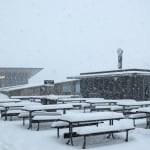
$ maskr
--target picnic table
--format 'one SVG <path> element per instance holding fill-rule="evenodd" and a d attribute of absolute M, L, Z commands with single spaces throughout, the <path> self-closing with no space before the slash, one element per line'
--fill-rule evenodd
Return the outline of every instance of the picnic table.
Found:
<path fill-rule="evenodd" d="M 52 111 L 63 110 L 63 114 L 67 113 L 66 112 L 66 110 L 74 109 L 72 108 L 74 107 L 70 104 L 55 104 L 51 105 L 46 105 L 32 106 L 26 106 L 22 108 L 22 110 L 27 111 L 29 114 L 29 125 L 28 129 L 31 129 L 32 127 L 32 115 L 33 117 L 32 113 L 38 111 Z"/>
<path fill-rule="evenodd" d="M 70 141 L 73 146 L 73 126 L 76 126 L 74 125 L 83 123 L 92 122 L 107 121 L 109 121 L 110 126 L 111 125 L 113 125 L 113 120 L 117 120 L 125 118 L 124 117 L 122 113 L 110 112 L 95 112 L 91 113 L 78 113 L 71 115 L 73 114 L 68 114 L 61 116 L 59 120 L 66 122 L 70 123 L 69 124 L 69 137 L 68 144 Z"/>
<path fill-rule="evenodd" d="M 123 114 L 127 113 L 126 112 L 126 111 L 141 107 L 147 106 L 150 105 L 150 101 L 134 101 L 130 100 L 132 101 L 128 100 L 130 101 L 121 101 L 117 103 L 118 106 L 122 106 L 123 108 Z"/>
<path fill-rule="evenodd" d="M 135 110 L 137 113 L 145 113 L 146 115 L 146 120 L 147 124 L 146 127 L 149 128 L 150 128 L 150 107 L 141 107 L 143 108 L 139 108 Z"/>
<path fill-rule="evenodd" d="M 27 105 L 32 105 L 36 103 L 30 102 L 23 102 L 13 103 L 15 102 L 11 103 L 10 102 L 8 103 L 0 103 L 0 107 L 4 108 L 3 113 L 4 111 L 5 117 L 6 118 L 3 120 L 7 120 L 7 114 L 6 114 L 9 109 L 19 108 L 23 107 Z"/>
<path fill-rule="evenodd" d="M 100 98 L 92 98 L 94 99 L 91 98 L 89 99 L 88 100 L 87 98 L 86 103 L 90 104 L 90 109 L 91 111 L 94 107 L 95 109 L 95 106 L 102 105 L 110 105 L 108 106 L 112 105 L 116 105 L 118 101 L 119 100 L 111 100 Z"/>

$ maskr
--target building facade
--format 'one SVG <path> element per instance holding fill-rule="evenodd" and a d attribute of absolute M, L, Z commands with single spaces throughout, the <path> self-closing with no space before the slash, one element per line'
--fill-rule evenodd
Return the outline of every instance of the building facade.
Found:
<path fill-rule="evenodd" d="M 81 73 L 80 76 L 75 77 L 71 77 L 71 78 L 80 79 L 80 87 L 81 95 L 84 97 L 101 97 L 107 99 L 127 99 L 146 100 L 150 100 L 150 70 L 140 69 L 127 69 L 125 70 L 117 70 L 109 71 L 97 72 L 85 73 Z"/>
<path fill-rule="evenodd" d="M 41 68 L 0 68 L 0 88 L 5 87 L 15 86 L 19 85 L 28 84 L 28 81 L 29 79 L 43 69 Z"/>

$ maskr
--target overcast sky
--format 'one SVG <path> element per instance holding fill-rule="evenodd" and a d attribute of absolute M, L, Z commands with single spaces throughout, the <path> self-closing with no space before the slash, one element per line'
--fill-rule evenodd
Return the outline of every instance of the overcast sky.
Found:
<path fill-rule="evenodd" d="M 35 76 L 30 82 L 37 82 L 42 81 L 45 79 L 53 79 L 56 81 L 61 81 L 65 80 L 67 76 L 72 76 L 77 75 L 82 72 L 99 71 L 117 69 L 117 55 L 116 50 L 121 47 L 124 51 L 123 56 L 123 68 L 146 68 L 150 69 L 150 0 L 0 0 L 0 67 L 41 67 L 45 69 Z"/>

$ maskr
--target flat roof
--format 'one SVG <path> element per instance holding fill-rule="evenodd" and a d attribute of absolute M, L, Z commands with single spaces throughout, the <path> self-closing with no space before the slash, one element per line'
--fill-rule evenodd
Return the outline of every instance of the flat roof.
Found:
<path fill-rule="evenodd" d="M 150 77 L 150 70 L 148 69 L 121 69 L 119 70 L 112 70 L 106 71 L 96 72 L 80 73 L 80 75 L 71 77 L 66 77 L 69 79 L 75 79 L 90 78 L 98 77 L 113 76 L 123 76 L 136 75 L 134 74 L 139 75 L 149 75 Z"/>
<path fill-rule="evenodd" d="M 0 74 L 4 73 L 5 72 L 24 72 L 28 74 L 28 78 L 30 78 L 42 70 L 44 68 L 31 68 L 17 67 L 0 67 Z"/>
<path fill-rule="evenodd" d="M 43 86 L 47 86 L 45 87 L 50 86 L 55 86 L 52 84 L 26 84 L 24 85 L 20 85 L 16 86 L 6 87 L 0 88 L 0 91 L 5 91 L 5 92 L 18 90 L 30 88 L 33 88 Z"/>

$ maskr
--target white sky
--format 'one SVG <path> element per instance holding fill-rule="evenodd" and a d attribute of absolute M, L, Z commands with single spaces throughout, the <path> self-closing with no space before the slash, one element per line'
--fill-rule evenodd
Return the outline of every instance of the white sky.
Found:
<path fill-rule="evenodd" d="M 30 82 L 35 82 L 42 81 L 45 79 L 53 79 L 57 81 L 62 81 L 68 76 L 72 76 L 77 75 L 81 72 L 100 71 L 112 69 L 117 69 L 117 55 L 116 50 L 121 47 L 124 51 L 123 68 L 150 68 L 150 1 L 148 0 L 0 0 L 0 67 L 41 67 L 45 68 L 42 72 L 36 75 Z"/>

